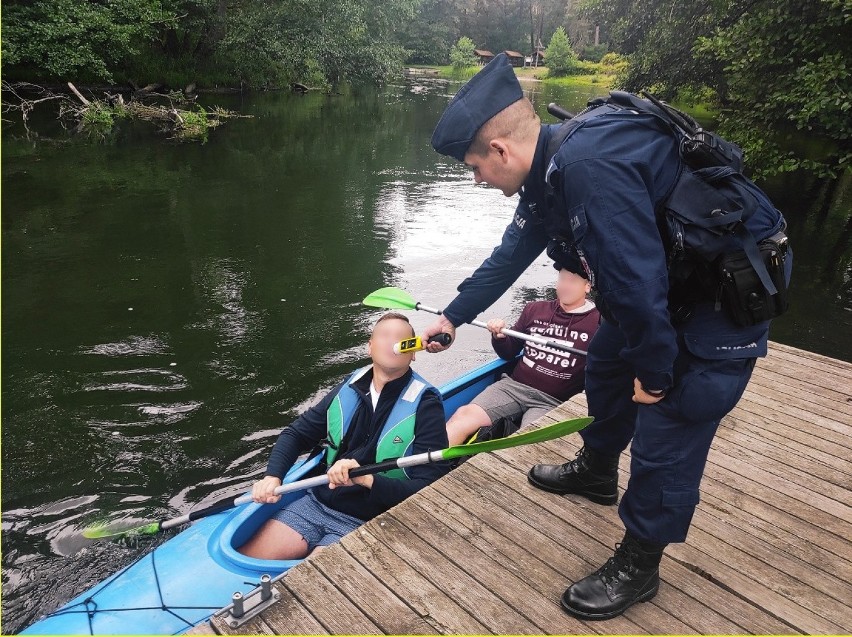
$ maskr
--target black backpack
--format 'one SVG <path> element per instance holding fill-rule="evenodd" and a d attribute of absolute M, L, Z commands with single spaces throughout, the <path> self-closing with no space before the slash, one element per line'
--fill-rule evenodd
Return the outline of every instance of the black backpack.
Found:
<path fill-rule="evenodd" d="M 738 146 L 699 126 L 691 117 L 645 93 L 647 100 L 626 92 L 612 91 L 609 98 L 593 99 L 582 113 L 574 116 L 552 103 L 547 109 L 564 122 L 552 137 L 546 150 L 548 163 L 571 134 L 589 119 L 625 109 L 654 115 L 677 140 L 682 168 L 670 194 L 658 207 L 657 220 L 667 253 L 670 290 L 670 309 L 674 314 L 696 301 L 715 299 L 739 325 L 755 325 L 780 315 L 788 308 L 784 262 L 787 252 L 786 225 L 781 214 L 758 187 L 742 174 L 742 151 Z M 775 233 L 759 240 L 751 233 L 749 221 L 757 219 L 756 212 L 761 209 L 775 216 Z M 548 256 L 570 268 L 574 246 L 563 238 L 555 238 L 548 247 Z M 548 183 L 547 204 L 552 208 L 562 195 Z"/>

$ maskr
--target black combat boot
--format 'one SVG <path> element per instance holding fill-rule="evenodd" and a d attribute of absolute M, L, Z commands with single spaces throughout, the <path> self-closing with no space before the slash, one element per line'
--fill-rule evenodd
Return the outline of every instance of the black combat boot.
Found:
<path fill-rule="evenodd" d="M 665 545 L 655 544 L 638 540 L 626 533 L 622 542 L 616 545 L 615 553 L 601 568 L 568 588 L 561 598 L 561 605 L 568 614 L 587 620 L 605 620 L 618 616 L 635 603 L 648 601 L 656 595 L 659 587 L 659 566 Z"/>
<path fill-rule="evenodd" d="M 559 465 L 535 465 L 528 473 L 528 480 L 534 486 L 543 490 L 560 494 L 579 494 L 598 504 L 613 505 L 618 501 L 618 469 L 619 455 L 605 456 L 584 446 L 572 461 Z"/>

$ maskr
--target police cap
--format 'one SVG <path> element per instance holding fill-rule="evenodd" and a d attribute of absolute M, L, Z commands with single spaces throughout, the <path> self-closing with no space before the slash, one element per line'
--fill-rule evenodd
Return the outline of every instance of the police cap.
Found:
<path fill-rule="evenodd" d="M 447 106 L 432 135 L 431 144 L 438 153 L 449 156 L 462 161 L 477 132 L 484 124 L 498 113 L 523 97 L 523 93 L 514 71 L 505 53 L 500 53 L 460 89 Z"/>

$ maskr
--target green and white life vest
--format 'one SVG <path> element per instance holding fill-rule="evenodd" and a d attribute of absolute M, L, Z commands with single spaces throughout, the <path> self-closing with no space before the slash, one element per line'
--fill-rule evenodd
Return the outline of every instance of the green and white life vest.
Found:
<path fill-rule="evenodd" d="M 412 370 L 412 377 L 401 393 L 383 427 L 376 448 L 376 463 L 413 454 L 416 410 L 425 391 L 434 388 L 418 374 Z M 373 367 L 368 366 L 353 373 L 334 398 L 327 412 L 327 433 L 326 464 L 330 467 L 335 460 L 341 443 L 348 430 L 361 399 L 352 385 Z M 409 477 L 405 469 L 395 469 L 382 474 L 390 478 L 405 479 Z"/>

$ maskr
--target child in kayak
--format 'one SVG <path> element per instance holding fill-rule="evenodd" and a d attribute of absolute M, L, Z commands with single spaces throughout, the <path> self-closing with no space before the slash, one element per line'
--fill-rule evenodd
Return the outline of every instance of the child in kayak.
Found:
<path fill-rule="evenodd" d="M 333 543 L 368 520 L 389 509 L 447 472 L 450 467 L 445 463 L 433 463 L 371 475 L 349 477 L 349 471 L 361 465 L 447 447 L 446 421 L 439 392 L 410 368 L 414 353 L 395 354 L 392 345 L 415 334 L 406 316 L 391 311 L 378 319 L 367 346 L 372 365 L 358 370 L 282 431 L 272 451 L 264 478 L 253 484 L 252 495 L 256 503 L 274 503 L 280 498 L 272 493 L 299 455 L 324 442 L 329 485 L 315 488 L 283 508 L 262 526 L 238 551 L 259 559 L 300 559 L 315 550 Z"/>
<path fill-rule="evenodd" d="M 502 319 L 496 318 L 488 321 L 494 350 L 504 360 L 513 360 L 523 349 L 523 355 L 510 376 L 506 375 L 483 391 L 468 405 L 459 408 L 447 423 L 448 437 L 450 446 L 461 444 L 482 428 L 492 428 L 482 432 L 490 438 L 504 436 L 533 421 L 584 389 L 585 357 L 501 334 L 506 324 Z M 555 264 L 559 272 L 556 287 L 556 300 L 527 303 L 512 330 L 546 337 L 585 351 L 600 322 L 600 314 L 592 301 L 586 300 L 590 290 L 589 280 Z"/>

